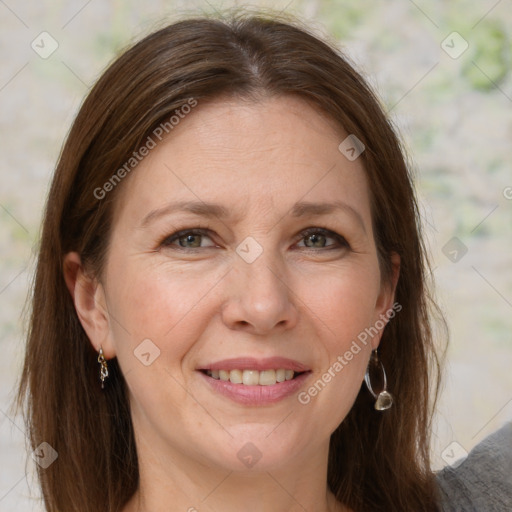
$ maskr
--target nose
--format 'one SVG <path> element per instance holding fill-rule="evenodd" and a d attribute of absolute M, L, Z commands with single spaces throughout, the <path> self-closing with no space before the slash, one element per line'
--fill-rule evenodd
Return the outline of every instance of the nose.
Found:
<path fill-rule="evenodd" d="M 227 298 L 222 308 L 222 320 L 230 329 L 243 331 L 257 335 L 266 335 L 276 329 L 283 330 L 292 329 L 298 322 L 298 311 L 296 305 L 296 296 L 286 278 L 286 274 L 282 266 L 276 265 L 275 260 L 265 257 L 266 251 L 255 261 L 249 264 L 240 258 L 234 263 L 234 267 L 227 277 Z"/>

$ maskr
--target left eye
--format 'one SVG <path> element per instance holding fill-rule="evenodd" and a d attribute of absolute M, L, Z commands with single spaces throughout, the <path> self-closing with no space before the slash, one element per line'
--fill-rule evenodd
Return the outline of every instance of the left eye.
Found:
<path fill-rule="evenodd" d="M 326 229 L 322 228 L 311 228 L 304 230 L 301 234 L 302 240 L 310 241 L 313 245 L 310 246 L 306 245 L 306 247 L 311 248 L 318 248 L 322 249 L 328 247 L 335 248 L 348 248 L 349 244 L 344 237 L 336 233 Z M 329 239 L 335 240 L 336 243 L 332 244 L 328 246 L 322 245 Z M 314 244 L 321 244 L 319 246 Z"/>
<path fill-rule="evenodd" d="M 328 248 L 332 249 L 341 248 L 348 248 L 349 244 L 344 237 L 324 228 L 310 228 L 300 232 L 300 240 L 306 244 L 298 247 L 305 247 L 309 249 L 323 249 Z M 207 246 L 202 246 L 201 244 L 203 237 L 211 240 L 208 230 L 200 229 L 194 229 L 192 230 L 180 231 L 169 236 L 160 244 L 165 247 L 176 246 L 175 242 L 177 241 L 180 248 L 184 248 L 195 249 L 203 247 L 215 247 L 214 243 Z M 327 245 L 329 239 L 334 240 L 335 243 Z M 313 245 L 308 245 L 310 243 Z"/>

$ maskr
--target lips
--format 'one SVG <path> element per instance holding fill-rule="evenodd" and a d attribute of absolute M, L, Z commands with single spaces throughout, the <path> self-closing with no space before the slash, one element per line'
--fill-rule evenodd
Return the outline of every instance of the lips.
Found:
<path fill-rule="evenodd" d="M 302 386 L 311 373 L 310 368 L 300 362 L 286 358 L 278 357 L 259 359 L 248 357 L 244 357 L 219 361 L 203 366 L 197 369 L 211 390 L 244 405 L 260 406 L 277 402 L 296 393 Z"/>
<path fill-rule="evenodd" d="M 311 375 L 310 371 L 298 374 L 293 379 L 271 385 L 246 385 L 242 383 L 237 384 L 227 381 L 217 380 L 202 372 L 198 372 L 198 374 L 211 391 L 227 398 L 234 402 L 247 406 L 264 406 L 279 402 L 295 395 L 305 386 Z"/>

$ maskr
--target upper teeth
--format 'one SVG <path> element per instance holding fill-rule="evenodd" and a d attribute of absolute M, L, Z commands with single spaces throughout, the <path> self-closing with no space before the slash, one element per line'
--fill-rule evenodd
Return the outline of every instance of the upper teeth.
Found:
<path fill-rule="evenodd" d="M 231 381 L 232 383 L 248 385 L 274 385 L 279 382 L 293 379 L 295 371 L 286 369 L 268 370 L 259 371 L 257 370 L 240 370 L 236 369 L 231 371 L 225 370 L 207 370 L 207 374 L 213 378 L 225 381 Z"/>

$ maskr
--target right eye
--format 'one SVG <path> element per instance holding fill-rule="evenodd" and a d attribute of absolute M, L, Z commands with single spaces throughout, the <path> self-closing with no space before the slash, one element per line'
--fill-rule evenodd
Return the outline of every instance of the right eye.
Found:
<path fill-rule="evenodd" d="M 181 230 L 168 236 L 162 241 L 160 245 L 167 248 L 188 249 L 197 249 L 203 247 L 213 247 L 216 245 L 214 244 L 207 246 L 201 246 L 201 242 L 204 237 L 208 238 L 209 230 L 200 228 L 197 229 Z M 175 243 L 177 241 L 179 245 Z"/>

